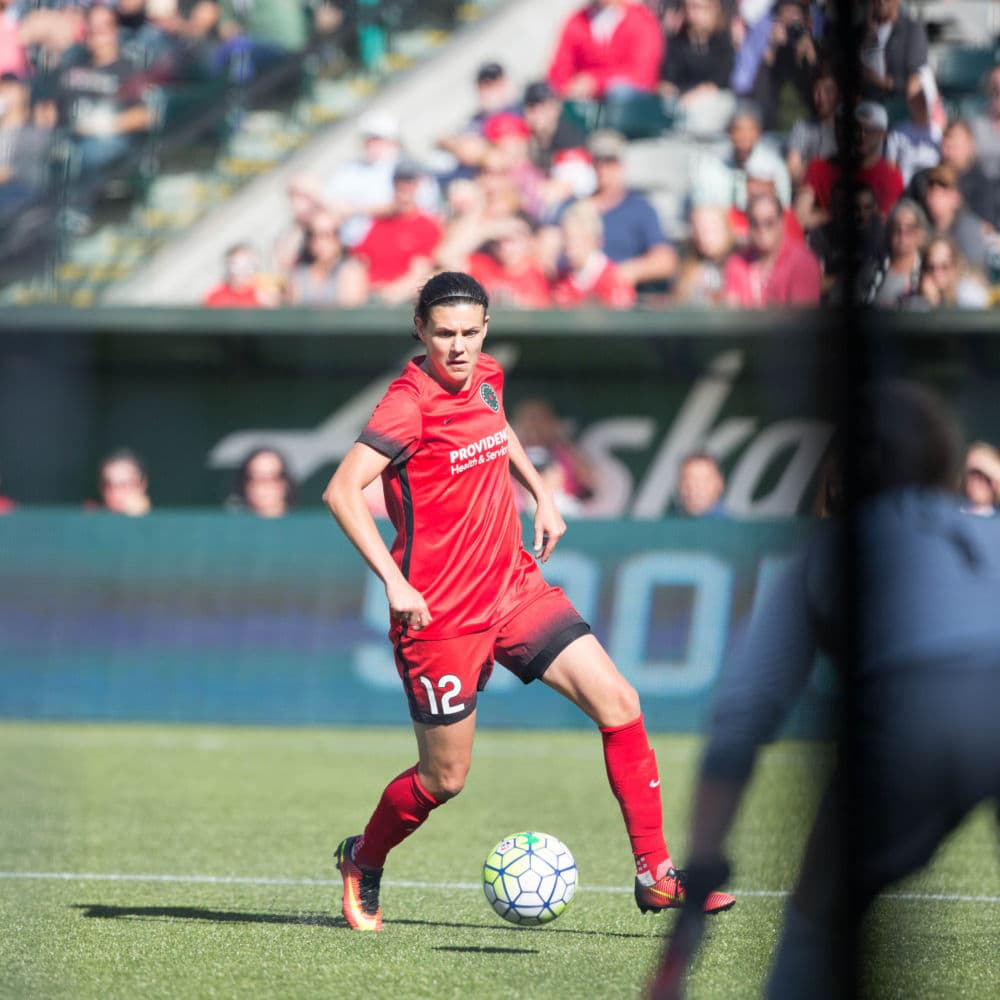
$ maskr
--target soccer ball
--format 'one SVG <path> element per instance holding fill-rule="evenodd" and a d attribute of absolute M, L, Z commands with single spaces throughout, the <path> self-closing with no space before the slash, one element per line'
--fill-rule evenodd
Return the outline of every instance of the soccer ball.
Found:
<path fill-rule="evenodd" d="M 525 832 L 511 835 L 500 841 L 486 857 L 483 868 L 483 888 L 487 899 L 495 911 L 506 920 L 519 925 L 534 925 L 548 923 L 560 915 L 571 902 L 577 888 L 577 868 L 571 852 L 559 839 L 545 833 Z"/>

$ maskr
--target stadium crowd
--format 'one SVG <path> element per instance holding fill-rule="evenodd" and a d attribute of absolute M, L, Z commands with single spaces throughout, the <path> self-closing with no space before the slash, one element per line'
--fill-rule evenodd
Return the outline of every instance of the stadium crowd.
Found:
<path fill-rule="evenodd" d="M 600 489 L 600 472 L 590 456 L 574 441 L 569 422 L 559 417 L 548 399 L 527 397 L 514 408 L 510 421 L 561 514 L 567 517 L 593 517 L 586 504 Z M 269 519 L 286 517 L 297 509 L 299 488 L 292 466 L 279 449 L 263 446 L 251 450 L 238 466 L 222 505 L 229 512 Z M 154 510 L 146 464 L 135 450 L 121 446 L 102 458 L 96 471 L 97 495 L 82 502 L 85 510 L 141 518 Z M 720 519 L 734 516 L 725 507 L 726 475 L 716 455 L 699 449 L 682 456 L 677 466 L 677 485 L 669 513 L 675 517 Z M 981 439 L 967 446 L 959 489 L 963 511 L 976 516 L 1000 516 L 1000 449 Z M 831 478 L 829 461 L 818 473 L 812 515 L 822 518 L 830 516 L 830 498 L 838 492 L 839 483 Z M 378 519 L 388 518 L 379 478 L 365 491 L 370 511 Z M 521 513 L 531 514 L 534 504 L 528 492 L 515 481 L 515 501 Z M 0 516 L 18 510 L 16 501 L 0 492 Z"/>
<path fill-rule="evenodd" d="M 289 228 L 276 247 L 257 247 L 260 271 L 247 285 L 264 289 L 257 301 L 235 302 L 228 273 L 207 304 L 350 306 L 365 302 L 400 305 L 437 269 L 467 269 L 486 286 L 494 301 L 516 307 L 706 305 L 744 308 L 815 304 L 844 298 L 838 277 L 850 270 L 859 276 L 852 294 L 861 301 L 890 308 L 990 307 L 1000 274 L 1000 64 L 986 70 L 975 92 L 943 97 L 935 78 L 925 28 L 901 0 L 864 0 L 864 21 L 857 25 L 859 101 L 847 108 L 838 90 L 832 4 L 819 0 L 596 0 L 580 8 L 564 25 L 549 64 L 518 94 L 500 61 L 484 62 L 475 76 L 477 110 L 461 128 L 437 138 L 438 156 L 419 163 L 406 154 L 398 121 L 388 114 L 366 114 L 358 120 L 358 157 L 324 177 L 296 177 L 289 186 Z M 701 151 L 677 211 L 669 213 L 629 182 L 630 144 L 671 135 L 701 143 Z M 838 228 L 846 212 L 857 220 L 851 262 Z M 839 176 L 847 143 L 857 165 L 849 184 Z M 664 146 L 662 171 L 675 169 Z"/>
<path fill-rule="evenodd" d="M 458 130 L 437 137 L 437 155 L 419 163 L 406 154 L 398 120 L 375 112 L 358 119 L 358 157 L 322 177 L 297 176 L 289 186 L 289 227 L 275 246 L 234 247 L 205 305 L 230 307 L 395 305 L 409 300 L 435 269 L 467 269 L 483 282 L 496 302 L 516 307 L 718 305 L 744 308 L 835 301 L 845 294 L 837 277 L 849 270 L 860 274 L 853 296 L 890 308 L 989 307 L 1000 288 L 1000 70 L 995 49 L 972 88 L 939 87 L 924 23 L 904 0 L 861 0 L 855 29 L 860 102 L 849 108 L 838 91 L 834 19 L 839 6 L 828 0 L 591 0 L 568 17 L 538 77 L 517 92 L 501 61 L 484 62 L 474 77 L 477 110 Z M 139 154 L 149 132 L 162 127 L 171 86 L 196 81 L 246 81 L 358 20 L 359 3 L 308 0 L 0 0 L 0 220 L 13 223 L 51 184 L 54 159 L 72 180 L 64 214 L 70 229 L 88 230 L 94 194 L 115 164 Z M 631 183 L 632 142 L 672 136 L 701 144 L 678 206 L 668 208 Z M 857 221 L 851 261 L 837 228 L 843 210 Z M 858 169 L 850 184 L 840 181 L 840 153 L 852 149 Z M 662 146 L 663 175 L 681 169 Z"/>
<path fill-rule="evenodd" d="M 244 85 L 303 50 L 318 36 L 335 36 L 343 20 L 341 10 L 326 0 L 306 3 L 295 0 L 79 0 L 0 0 L 0 221 L 9 223 L 58 189 L 53 173 L 68 187 L 66 222 L 72 231 L 85 232 L 91 225 L 90 211 L 96 195 L 122 165 L 134 166 L 151 134 L 163 130 L 168 102 L 182 85 Z M 221 91 L 211 91 L 224 114 L 227 106 Z"/>

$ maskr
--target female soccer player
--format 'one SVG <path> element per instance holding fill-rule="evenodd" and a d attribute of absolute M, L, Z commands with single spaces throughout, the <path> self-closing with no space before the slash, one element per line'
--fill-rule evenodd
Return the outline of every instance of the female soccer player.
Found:
<path fill-rule="evenodd" d="M 392 383 L 326 488 L 323 498 L 344 532 L 384 584 L 390 612 L 390 636 L 416 734 L 419 761 L 388 783 L 362 835 L 347 837 L 337 848 L 337 865 L 343 877 L 343 914 L 354 930 L 381 930 L 379 887 L 386 854 L 426 820 L 430 811 L 461 792 L 470 764 L 476 717 L 477 692 L 484 689 L 496 660 L 527 684 L 538 678 L 579 706 L 600 728 L 610 786 L 621 807 L 636 864 L 635 899 L 642 912 L 680 906 L 684 897 L 684 874 L 674 869 L 663 836 L 659 777 L 635 690 L 621 674 L 560 589 L 547 584 L 531 555 L 525 551 L 513 498 L 511 471 L 536 499 L 533 556 L 545 563 L 567 527 L 506 419 L 503 406 L 503 371 L 482 349 L 488 326 L 488 297 L 481 285 L 464 272 L 445 272 L 432 277 L 421 290 L 414 317 L 416 338 L 424 349 Z M 388 511 L 397 533 L 390 552 L 382 541 L 362 491 L 381 475 Z M 733 906 L 734 897 L 714 892 L 705 902 L 706 913 Z"/>

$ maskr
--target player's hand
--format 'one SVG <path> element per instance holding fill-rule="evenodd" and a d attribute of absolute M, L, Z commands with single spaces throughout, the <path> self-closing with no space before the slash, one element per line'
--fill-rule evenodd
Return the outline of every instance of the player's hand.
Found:
<path fill-rule="evenodd" d="M 394 621 L 406 626 L 412 631 L 417 632 L 427 627 L 433 620 L 423 596 L 404 580 L 386 585 L 386 595 L 388 600 L 391 616 Z"/>
<path fill-rule="evenodd" d="M 534 520 L 533 554 L 542 563 L 546 562 L 557 544 L 566 531 L 566 524 L 551 498 L 547 493 L 538 499 Z"/>

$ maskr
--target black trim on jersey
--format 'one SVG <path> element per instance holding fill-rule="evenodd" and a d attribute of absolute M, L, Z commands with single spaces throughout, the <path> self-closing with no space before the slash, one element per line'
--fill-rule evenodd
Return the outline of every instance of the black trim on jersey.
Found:
<path fill-rule="evenodd" d="M 587 622 L 580 620 L 570 624 L 550 638 L 548 642 L 531 661 L 514 672 L 525 685 L 541 677 L 554 660 L 567 646 L 578 638 L 591 632 L 591 627 Z"/>
<path fill-rule="evenodd" d="M 410 714 L 413 721 L 424 724 L 446 726 L 456 723 L 466 718 L 474 712 L 477 706 L 477 693 L 473 692 L 462 711 L 445 715 L 441 714 L 436 715 L 423 711 L 418 702 L 411 679 L 411 665 L 402 651 L 402 642 L 394 646 L 396 657 L 403 668 L 402 673 L 403 686 L 408 702 Z"/>
<path fill-rule="evenodd" d="M 401 495 L 404 518 L 404 528 L 406 539 L 401 565 L 401 571 L 404 577 L 409 581 L 409 572 L 413 543 L 414 513 L 411 487 L 406 466 L 400 466 L 398 476 L 401 487 Z"/>
<path fill-rule="evenodd" d="M 404 450 L 398 441 L 383 435 L 372 432 L 366 428 L 357 439 L 358 443 L 362 443 L 384 455 L 394 464 Z"/>
<path fill-rule="evenodd" d="M 402 642 L 397 642 L 394 647 L 396 656 L 403 668 L 402 675 L 402 680 L 405 693 L 408 701 L 410 713 L 412 718 L 417 721 L 424 721 L 417 717 L 423 715 L 416 700 L 410 676 L 411 666 L 407 659 L 402 652 Z"/>

